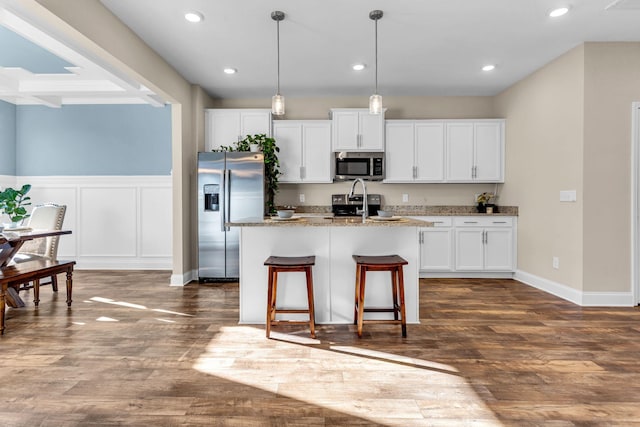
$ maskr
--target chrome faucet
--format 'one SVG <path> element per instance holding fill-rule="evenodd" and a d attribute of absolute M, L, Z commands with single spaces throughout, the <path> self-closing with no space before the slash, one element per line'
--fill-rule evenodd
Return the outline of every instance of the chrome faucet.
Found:
<path fill-rule="evenodd" d="M 349 198 L 353 197 L 356 184 L 359 182 L 362 184 L 363 192 L 363 204 L 361 212 L 357 210 L 356 213 L 362 214 L 362 222 L 365 223 L 368 216 L 368 205 L 366 185 L 364 181 L 360 178 L 356 178 L 351 187 L 348 197 Z"/>

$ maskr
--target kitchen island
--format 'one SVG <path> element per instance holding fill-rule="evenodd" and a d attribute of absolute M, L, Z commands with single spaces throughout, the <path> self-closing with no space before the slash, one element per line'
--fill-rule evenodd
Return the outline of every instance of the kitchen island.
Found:
<path fill-rule="evenodd" d="M 370 217 L 364 224 L 361 218 L 295 217 L 290 220 L 267 219 L 261 223 L 232 223 L 228 225 L 240 227 L 240 305 L 239 322 L 243 324 L 265 324 L 266 310 L 268 269 L 262 264 L 270 256 L 297 256 L 316 255 L 316 263 L 313 269 L 315 316 L 316 324 L 353 324 L 355 283 L 355 264 L 351 255 L 383 255 L 398 254 L 410 263 L 404 267 L 405 293 L 407 323 L 419 323 L 418 261 L 419 257 L 418 227 L 431 226 L 428 222 L 403 217 L 390 220 L 379 220 Z M 289 273 L 280 275 L 278 282 L 278 306 L 289 308 L 305 307 L 306 303 L 305 277 L 303 273 Z M 391 291 L 390 274 L 386 272 L 372 272 L 367 275 L 367 290 L 365 304 L 369 307 L 391 307 Z M 367 318 L 389 318 L 390 313 L 367 313 Z M 304 319 L 306 315 L 289 314 L 278 317 L 284 319 Z"/>

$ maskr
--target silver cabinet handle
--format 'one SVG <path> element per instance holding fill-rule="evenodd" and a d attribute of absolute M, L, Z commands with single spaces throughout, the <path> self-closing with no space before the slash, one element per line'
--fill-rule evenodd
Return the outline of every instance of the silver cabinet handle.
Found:
<path fill-rule="evenodd" d="M 423 233 L 425 232 L 419 232 L 419 244 L 423 244 L 424 242 L 424 237 Z"/>
<path fill-rule="evenodd" d="M 304 166 L 300 166 L 299 169 L 299 175 L 300 179 L 304 179 Z"/>
<path fill-rule="evenodd" d="M 477 224 L 477 221 L 464 221 L 465 224 Z"/>
<path fill-rule="evenodd" d="M 508 222 L 504 221 L 494 221 L 491 223 L 496 224 L 505 224 Z"/>
<path fill-rule="evenodd" d="M 440 224 L 444 223 L 444 221 L 431 221 L 435 224 Z"/>

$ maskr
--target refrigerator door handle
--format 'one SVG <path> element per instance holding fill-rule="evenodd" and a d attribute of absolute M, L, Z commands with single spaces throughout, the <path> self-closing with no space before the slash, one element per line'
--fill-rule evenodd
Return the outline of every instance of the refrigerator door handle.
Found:
<path fill-rule="evenodd" d="M 220 189 L 221 187 L 220 196 L 220 205 L 223 209 L 220 209 L 221 214 L 220 215 L 220 226 L 222 232 L 226 231 L 225 223 L 226 217 L 225 218 L 226 212 L 227 197 L 226 188 L 226 170 L 221 171 L 221 182 Z"/>
<path fill-rule="evenodd" d="M 226 201 L 225 205 L 226 211 L 225 217 L 226 222 L 230 222 L 231 218 L 231 205 L 230 188 L 231 172 L 229 169 L 225 169 L 224 173 L 225 175 L 225 193 Z M 224 231 L 229 231 L 229 227 L 224 227 Z"/>

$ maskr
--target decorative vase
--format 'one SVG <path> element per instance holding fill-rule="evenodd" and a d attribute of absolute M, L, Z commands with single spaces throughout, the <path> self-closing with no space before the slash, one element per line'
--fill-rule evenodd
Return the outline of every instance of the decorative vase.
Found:
<path fill-rule="evenodd" d="M 478 203 L 476 207 L 478 213 L 486 213 L 486 207 L 484 203 Z"/>

